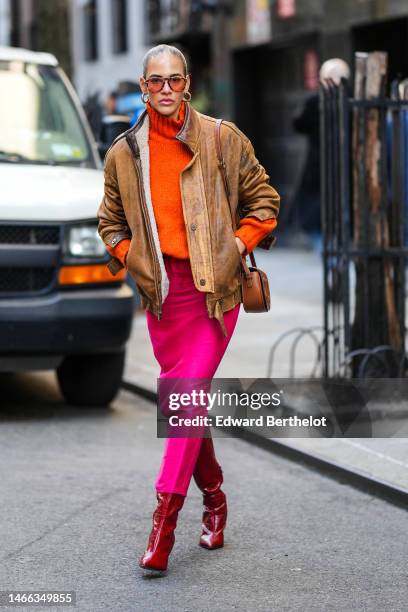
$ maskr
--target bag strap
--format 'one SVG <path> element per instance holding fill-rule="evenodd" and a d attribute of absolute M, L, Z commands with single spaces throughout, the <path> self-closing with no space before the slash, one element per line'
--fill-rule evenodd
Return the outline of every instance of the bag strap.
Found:
<path fill-rule="evenodd" d="M 222 153 L 220 132 L 223 119 L 216 119 L 215 128 L 215 136 L 218 164 L 221 170 L 222 175 L 226 194 L 230 210 L 231 215 L 231 219 L 233 222 L 233 216 L 231 204 L 230 199 L 230 187 L 226 170 L 226 165 Z M 241 255 L 242 264 L 247 275 L 250 273 L 245 260 L 245 256 Z M 249 254 L 252 266 L 256 267 L 255 255 L 251 252 Z"/>

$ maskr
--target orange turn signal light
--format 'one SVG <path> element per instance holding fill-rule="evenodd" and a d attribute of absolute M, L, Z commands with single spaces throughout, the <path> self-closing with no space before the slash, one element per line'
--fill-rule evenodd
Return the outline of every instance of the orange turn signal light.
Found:
<path fill-rule="evenodd" d="M 66 266 L 61 267 L 59 271 L 58 281 L 60 285 L 72 285 L 96 283 L 116 282 L 125 280 L 126 276 L 126 269 L 120 270 L 114 277 L 105 264 L 95 264 L 93 265 L 88 265 Z"/>

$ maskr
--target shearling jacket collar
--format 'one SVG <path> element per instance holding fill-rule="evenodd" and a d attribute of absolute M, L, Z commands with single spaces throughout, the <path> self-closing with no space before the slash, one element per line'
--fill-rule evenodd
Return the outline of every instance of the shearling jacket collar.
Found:
<path fill-rule="evenodd" d="M 186 107 L 184 121 L 180 131 L 176 134 L 176 138 L 186 144 L 194 154 L 198 150 L 201 127 L 200 119 L 196 110 L 192 107 L 190 103 L 186 101 L 185 103 Z M 133 137 L 141 127 L 146 119 L 148 122 L 148 111 L 145 109 L 138 119 L 136 123 L 127 133 L 128 143 L 131 139 L 134 143 L 134 139 Z"/>

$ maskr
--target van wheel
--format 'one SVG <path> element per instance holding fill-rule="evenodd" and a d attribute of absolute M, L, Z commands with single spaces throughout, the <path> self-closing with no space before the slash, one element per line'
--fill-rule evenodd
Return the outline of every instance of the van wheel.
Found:
<path fill-rule="evenodd" d="M 67 403 L 74 405 L 85 405 L 92 406 L 109 404 L 115 397 L 121 384 L 125 360 L 125 350 L 119 352 L 94 355 L 74 355 L 66 357 L 62 363 L 57 369 L 57 376 L 60 389 Z"/>

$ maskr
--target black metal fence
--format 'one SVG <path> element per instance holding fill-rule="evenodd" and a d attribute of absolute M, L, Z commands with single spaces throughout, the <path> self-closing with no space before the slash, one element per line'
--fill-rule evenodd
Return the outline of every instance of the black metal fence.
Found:
<path fill-rule="evenodd" d="M 397 83 L 392 84 L 390 98 L 383 95 L 369 99 L 357 99 L 350 97 L 347 82 L 343 80 L 338 87 L 333 82 L 320 87 L 321 176 L 324 290 L 323 375 L 327 377 L 403 377 L 407 375 L 405 307 L 406 299 L 407 226 L 406 215 L 407 208 L 408 100 L 399 98 Z"/>

